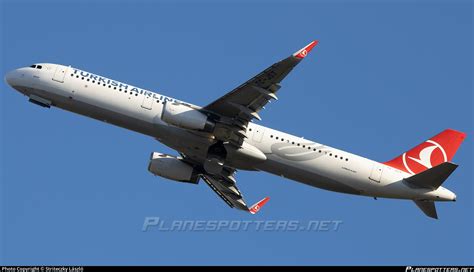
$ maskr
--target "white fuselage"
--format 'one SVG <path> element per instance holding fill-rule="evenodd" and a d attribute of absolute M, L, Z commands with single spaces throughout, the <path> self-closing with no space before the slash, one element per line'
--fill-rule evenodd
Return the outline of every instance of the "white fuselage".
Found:
<path fill-rule="evenodd" d="M 212 144 L 213 140 L 200 133 L 196 133 L 169 125 L 160 119 L 165 101 L 178 101 L 172 98 L 70 67 L 45 63 L 41 69 L 29 68 L 20 68 L 7 74 L 6 79 L 9 84 L 20 92 L 30 97 L 35 96 L 50 102 L 53 106 L 84 115 L 151 136 L 168 146 L 193 158 L 198 161 L 204 161 L 208 147 Z M 367 196 L 408 199 L 417 199 L 441 201 L 452 201 L 456 195 L 443 187 L 433 190 L 410 187 L 402 180 L 412 175 L 386 165 L 340 150 L 305 139 L 252 123 L 249 123 L 245 142 L 257 148 L 267 156 L 266 160 L 254 166 L 254 170 L 264 171 L 313 186 L 333 191 Z"/>

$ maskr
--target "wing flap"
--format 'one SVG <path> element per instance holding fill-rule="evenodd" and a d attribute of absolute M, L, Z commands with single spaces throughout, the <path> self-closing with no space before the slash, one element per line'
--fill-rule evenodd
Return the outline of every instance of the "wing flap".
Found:
<path fill-rule="evenodd" d="M 235 184 L 226 180 L 226 177 L 217 175 L 203 174 L 202 177 L 206 184 L 222 199 L 226 202 L 226 204 L 233 208 L 249 212 L 254 214 L 260 210 L 266 202 L 270 199 L 267 197 L 258 202 L 250 207 L 245 202 L 241 193 Z"/>
<path fill-rule="evenodd" d="M 234 207 L 234 204 L 219 190 L 218 190 L 214 184 L 210 179 L 210 177 L 203 175 L 202 177 L 205 182 L 220 198 L 224 200 L 224 202 L 232 208 Z"/>

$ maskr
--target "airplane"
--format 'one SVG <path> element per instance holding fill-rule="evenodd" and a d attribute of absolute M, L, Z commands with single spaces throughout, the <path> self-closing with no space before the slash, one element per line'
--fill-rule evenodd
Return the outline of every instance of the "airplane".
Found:
<path fill-rule="evenodd" d="M 438 219 L 435 201 L 456 201 L 456 195 L 441 185 L 458 166 L 451 161 L 466 134 L 452 129 L 447 129 L 388 162 L 377 162 L 354 154 L 257 124 L 254 120 L 261 120 L 259 113 L 270 102 L 278 99 L 276 95 L 282 81 L 307 55 L 319 43 L 315 40 L 288 57 L 277 62 L 223 96 L 204 107 L 199 106 L 69 66 L 47 63 L 39 63 L 7 72 L 4 80 L 14 89 L 28 97 L 30 102 L 46 108 L 53 106 L 150 136 L 178 152 L 179 157 L 157 152 L 151 153 L 148 169 L 153 175 L 180 182 L 198 184 L 201 179 L 230 207 L 256 214 L 270 198 L 265 198 L 249 207 L 237 186 L 235 175 L 236 170 L 263 171 L 315 187 L 331 191 L 362 196 L 412 200 L 425 215 Z"/>

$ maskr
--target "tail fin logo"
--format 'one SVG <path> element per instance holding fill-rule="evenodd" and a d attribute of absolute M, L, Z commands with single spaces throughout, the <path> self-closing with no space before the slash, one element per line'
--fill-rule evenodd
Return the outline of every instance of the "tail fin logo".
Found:
<path fill-rule="evenodd" d="M 442 146 L 438 143 L 432 140 L 428 140 L 416 148 L 404 153 L 402 157 L 404 166 L 409 173 L 413 174 L 418 173 L 433 167 L 433 165 L 437 165 L 448 161 L 446 152 Z"/>
<path fill-rule="evenodd" d="M 462 132 L 451 129 L 446 129 L 431 138 L 399 156 L 391 160 L 384 163 L 384 164 L 389 166 L 411 174 L 417 174 L 431 168 L 448 161 L 451 161 L 456 152 L 467 135 Z"/>

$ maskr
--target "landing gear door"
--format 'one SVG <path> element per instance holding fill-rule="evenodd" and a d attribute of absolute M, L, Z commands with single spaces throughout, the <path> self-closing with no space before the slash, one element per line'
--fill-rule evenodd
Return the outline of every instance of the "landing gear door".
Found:
<path fill-rule="evenodd" d="M 380 183 L 381 178 L 382 176 L 383 170 L 383 166 L 380 164 L 374 164 L 372 168 L 371 175 L 370 173 L 369 179 L 378 183 Z"/>
<path fill-rule="evenodd" d="M 67 67 L 61 65 L 57 65 L 56 68 L 56 70 L 53 76 L 52 80 L 55 81 L 62 83 L 64 82 L 65 74 L 66 76 L 66 71 Z"/>

